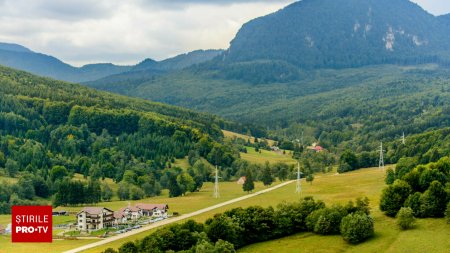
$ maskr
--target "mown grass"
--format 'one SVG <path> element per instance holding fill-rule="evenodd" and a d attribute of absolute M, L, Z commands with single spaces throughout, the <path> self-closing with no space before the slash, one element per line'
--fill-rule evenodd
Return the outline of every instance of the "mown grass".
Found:
<path fill-rule="evenodd" d="M 269 151 L 260 149 L 260 152 L 256 152 L 254 147 L 247 147 L 247 153 L 240 153 L 242 159 L 243 159 L 252 163 L 263 164 L 267 162 L 271 163 L 271 164 L 280 162 L 282 163 L 293 164 L 297 164 L 296 160 L 293 159 L 289 153 L 291 151 L 287 151 L 287 154 L 277 153 L 273 151 Z"/>

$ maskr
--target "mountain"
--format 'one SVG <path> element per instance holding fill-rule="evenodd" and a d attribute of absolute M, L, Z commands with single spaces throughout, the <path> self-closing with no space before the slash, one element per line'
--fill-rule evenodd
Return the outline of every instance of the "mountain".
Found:
<path fill-rule="evenodd" d="M 233 40 L 229 49 L 225 54 L 223 59 L 227 62 L 244 62 L 258 60 L 283 60 L 303 68 L 339 68 L 388 63 L 410 64 L 443 61 L 448 61 L 448 51 L 450 47 L 450 33 L 445 28 L 439 18 L 428 13 L 417 5 L 407 0 L 302 0 L 272 14 L 252 20 L 244 25 Z"/>
<path fill-rule="evenodd" d="M 205 62 L 169 72 L 157 67 L 161 64 L 151 60 L 143 61 L 137 70 L 105 78 L 88 84 L 97 88 L 217 114 L 235 121 L 265 126 L 275 138 L 299 139 L 303 132 L 308 142 L 319 142 L 327 149 L 338 152 L 347 149 L 352 149 L 358 152 L 376 150 L 380 141 L 391 141 L 399 137 L 401 133 L 414 134 L 450 126 L 450 88 L 447 81 L 450 77 L 446 61 L 449 41 L 445 32 L 447 16 L 435 17 L 407 0 L 305 0 L 293 4 L 273 14 L 253 20 L 243 26 L 227 51 L 220 54 Z M 310 36 L 309 44 L 304 42 L 305 34 Z"/>
<path fill-rule="evenodd" d="M 81 82 L 98 79 L 106 76 L 124 72 L 131 68 L 127 66 L 118 66 L 111 64 L 92 64 L 77 68 L 65 63 L 54 57 L 39 53 L 34 52 L 22 46 L 15 44 L 0 43 L 0 65 L 2 65 L 18 69 L 28 71 L 35 74 L 43 76 L 50 77 L 61 80 L 73 82 Z"/>
<path fill-rule="evenodd" d="M 0 65 L 2 65 L 26 71 L 43 76 L 71 82 L 88 82 L 123 73 L 130 71 L 134 73 L 138 71 L 167 71 L 184 68 L 196 64 L 209 60 L 213 58 L 222 52 L 221 50 L 200 50 L 178 56 L 159 62 L 148 59 L 134 66 L 119 66 L 109 63 L 91 64 L 80 67 L 74 67 L 61 61 L 55 57 L 39 53 L 34 52 L 29 49 L 17 44 L 0 43 Z M 154 69 L 150 66 L 152 61 L 157 65 Z"/>
<path fill-rule="evenodd" d="M 129 71 L 122 73 L 105 77 L 91 82 L 86 82 L 87 85 L 98 89 L 107 90 L 114 92 L 126 94 L 126 91 L 135 89 L 137 84 L 153 79 L 168 72 L 179 70 L 209 61 L 223 53 L 223 50 L 198 50 L 186 54 L 182 54 L 175 57 L 158 62 L 152 59 L 146 59 L 140 63 L 132 67 Z"/>
<path fill-rule="evenodd" d="M 0 41 L 0 50 L 11 51 L 16 52 L 20 52 L 31 53 L 33 52 L 29 49 L 20 45 L 7 43 L 1 43 Z"/>

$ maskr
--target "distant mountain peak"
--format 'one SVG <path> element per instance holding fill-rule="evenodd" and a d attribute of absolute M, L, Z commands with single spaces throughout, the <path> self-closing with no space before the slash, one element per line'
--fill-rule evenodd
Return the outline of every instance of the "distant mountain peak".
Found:
<path fill-rule="evenodd" d="M 0 42 L 0 50 L 10 51 L 15 52 L 19 52 L 32 53 L 33 51 L 23 46 L 16 44 L 10 43 L 6 43 Z"/>
<path fill-rule="evenodd" d="M 224 60 L 230 62 L 242 62 L 258 60 L 282 60 L 301 67 L 311 68 L 324 67 L 349 67 L 387 63 L 411 63 L 432 61 L 442 52 L 450 49 L 450 34 L 441 20 L 448 19 L 436 17 L 423 10 L 420 6 L 407 0 L 302 0 L 294 3 L 274 13 L 253 20 L 245 24 L 232 41 L 230 48 L 224 55 Z"/>

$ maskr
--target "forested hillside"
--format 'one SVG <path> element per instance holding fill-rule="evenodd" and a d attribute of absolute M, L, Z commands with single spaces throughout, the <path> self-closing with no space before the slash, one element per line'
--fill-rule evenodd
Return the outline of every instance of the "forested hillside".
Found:
<path fill-rule="evenodd" d="M 1 183 L 0 188 L 0 212 L 10 212 L 10 204 L 30 204 L 53 196 L 54 205 L 92 203 L 111 199 L 111 189 L 106 185 L 100 185 L 98 179 L 110 178 L 119 183 L 118 198 L 123 199 L 140 199 L 144 197 L 158 195 L 162 188 L 169 188 L 172 196 L 178 196 L 188 191 L 196 191 L 204 180 L 209 180 L 210 168 L 204 161 L 226 167 L 238 159 L 239 154 L 233 147 L 223 142 L 223 135 L 220 127 L 233 126 L 234 124 L 211 115 L 138 99 L 134 99 L 97 91 L 78 85 L 37 77 L 27 73 L 0 66 L 0 177 L 18 178 L 17 184 Z M 172 162 L 188 155 L 191 165 L 197 164 L 190 173 L 176 168 L 170 169 Z M 72 179 L 75 173 L 83 174 L 88 181 L 87 183 Z"/>
<path fill-rule="evenodd" d="M 356 152 L 376 150 L 381 141 L 388 142 L 399 138 L 404 131 L 407 136 L 449 126 L 450 86 L 446 80 L 450 77 L 450 73 L 447 69 L 434 65 L 407 66 L 382 65 L 369 67 L 337 70 L 326 69 L 318 70 L 305 70 L 297 72 L 303 79 L 294 81 L 266 83 L 227 79 L 223 77 L 224 72 L 217 70 L 206 70 L 201 67 L 193 68 L 145 82 L 134 89 L 120 90 L 126 94 L 214 113 L 243 122 L 250 122 L 268 127 L 273 137 L 290 140 L 300 139 L 302 132 L 306 143 L 318 142 L 327 149 L 342 151 L 349 148 Z M 256 79 L 259 75 L 247 75 Z"/>
<path fill-rule="evenodd" d="M 292 4 L 277 12 L 251 21 L 243 26 L 231 43 L 230 47 L 223 57 L 225 62 L 244 62 L 258 60 L 282 60 L 304 68 L 331 68 L 354 67 L 367 65 L 392 63 L 399 64 L 435 63 L 440 61 L 444 62 L 448 61 L 449 38 L 448 31 L 441 19 L 429 14 L 417 5 L 407 0 L 303 0 Z"/>

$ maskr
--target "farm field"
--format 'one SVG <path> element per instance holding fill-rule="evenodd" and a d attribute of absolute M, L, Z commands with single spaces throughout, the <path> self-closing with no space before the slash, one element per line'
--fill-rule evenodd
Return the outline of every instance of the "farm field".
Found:
<path fill-rule="evenodd" d="M 254 252 L 284 252 L 288 253 L 295 252 L 390 252 L 428 252 L 447 253 L 450 246 L 450 226 L 442 219 L 426 219 L 418 220 L 417 228 L 407 231 L 400 231 L 397 227 L 394 219 L 387 217 L 378 210 L 380 191 L 385 187 L 384 180 L 385 172 L 376 168 L 364 169 L 340 175 L 332 173 L 324 174 L 318 174 L 312 184 L 303 181 L 301 195 L 295 193 L 295 183 L 262 195 L 197 216 L 195 220 L 202 222 L 216 214 L 235 207 L 246 207 L 254 205 L 265 206 L 275 206 L 283 201 L 290 202 L 298 201 L 301 197 L 310 196 L 324 201 L 329 205 L 335 203 L 345 203 L 356 198 L 365 196 L 369 198 L 372 215 L 375 221 L 375 236 L 367 242 L 354 246 L 343 241 L 342 236 L 321 236 L 310 233 L 302 233 L 276 240 L 252 245 L 237 251 L 241 253 Z M 123 242 L 130 241 L 144 237 L 146 235 L 140 235 L 135 237 L 131 237 L 126 240 L 115 242 L 102 247 L 92 249 L 84 252 L 89 253 L 100 252 L 109 247 L 118 248 Z"/>
<path fill-rule="evenodd" d="M 287 154 L 279 154 L 273 151 L 269 151 L 260 149 L 261 153 L 254 151 L 256 150 L 252 147 L 247 147 L 247 153 L 240 153 L 242 159 L 243 159 L 252 163 L 263 164 L 267 162 L 272 163 L 270 164 L 281 162 L 281 163 L 292 164 L 296 164 L 297 162 L 296 160 L 292 159 L 291 155 Z M 291 151 L 286 151 L 289 152 Z"/>

